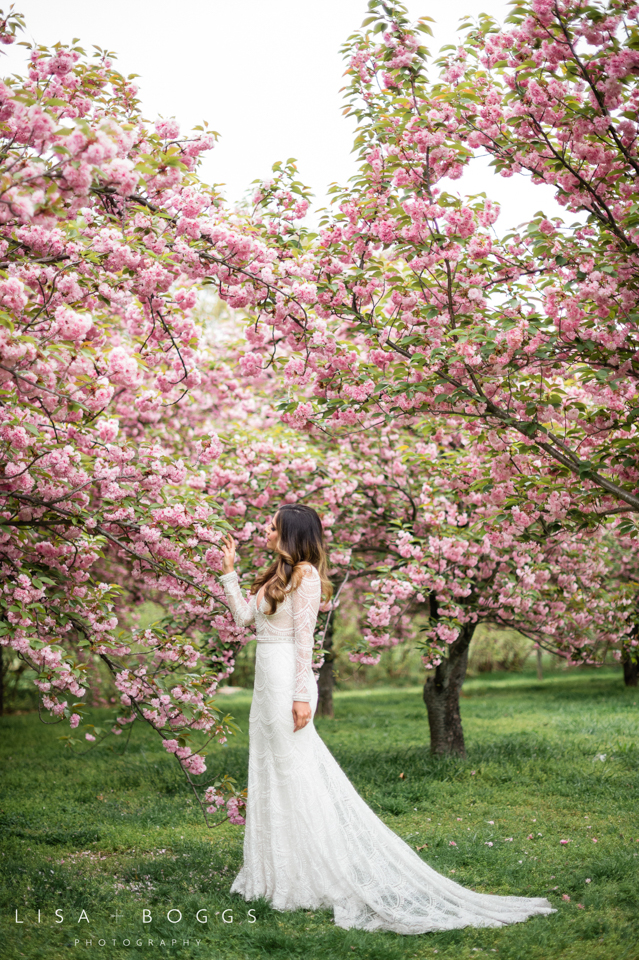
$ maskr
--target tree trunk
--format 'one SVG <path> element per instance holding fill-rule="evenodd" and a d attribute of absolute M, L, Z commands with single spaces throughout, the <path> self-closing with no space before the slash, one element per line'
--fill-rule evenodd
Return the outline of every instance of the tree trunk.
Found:
<path fill-rule="evenodd" d="M 538 647 L 536 652 L 537 666 L 537 677 L 538 681 L 543 681 L 542 656 L 542 651 L 540 647 Z"/>
<path fill-rule="evenodd" d="M 633 661 L 626 652 L 622 657 L 623 668 L 625 685 L 629 687 L 637 687 L 639 679 L 639 661 Z"/>
<path fill-rule="evenodd" d="M 436 667 L 434 675 L 426 680 L 423 691 L 423 698 L 427 708 L 430 731 L 430 752 L 437 755 L 456 754 L 465 757 L 466 753 L 459 706 L 459 699 L 462 685 L 465 678 L 468 660 L 468 650 L 475 628 L 475 624 L 467 624 L 462 629 L 458 638 L 449 648 L 449 656 Z"/>
<path fill-rule="evenodd" d="M 323 643 L 324 662 L 319 672 L 318 679 L 318 701 L 316 715 L 322 717 L 334 718 L 333 695 L 334 680 L 333 667 L 334 656 L 333 647 L 333 642 L 335 618 L 335 610 L 329 614 L 330 618 Z"/>

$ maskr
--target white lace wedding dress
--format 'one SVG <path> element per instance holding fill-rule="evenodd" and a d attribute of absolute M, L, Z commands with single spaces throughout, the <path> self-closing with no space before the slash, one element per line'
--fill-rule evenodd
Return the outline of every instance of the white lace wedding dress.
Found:
<path fill-rule="evenodd" d="M 554 912 L 548 899 L 489 895 L 474 892 L 437 873 L 380 819 L 360 797 L 319 736 L 312 722 L 294 733 L 292 701 L 308 701 L 314 714 L 317 703 L 317 686 L 311 666 L 314 631 L 320 599 L 320 579 L 317 570 L 309 565 L 299 587 L 289 593 L 273 615 L 265 614 L 252 595 L 248 603 L 243 599 L 235 572 L 221 576 L 229 607 L 238 625 L 257 624 L 257 645 L 255 683 L 249 722 L 249 769 L 243 865 L 230 890 L 249 900 L 265 897 L 276 910 L 333 908 L 336 926 L 412 934 L 466 927 L 495 927 Z"/>

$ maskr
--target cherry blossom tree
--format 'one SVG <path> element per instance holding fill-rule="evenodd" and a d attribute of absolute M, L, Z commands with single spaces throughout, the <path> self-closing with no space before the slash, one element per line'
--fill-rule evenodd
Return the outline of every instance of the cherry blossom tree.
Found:
<path fill-rule="evenodd" d="M 564 528 L 578 531 L 620 514 L 613 536 L 636 536 L 636 317 L 637 230 L 634 198 L 637 167 L 637 6 L 629 1 L 534 0 L 516 5 L 504 28 L 483 15 L 467 24 L 462 45 L 443 54 L 433 66 L 420 38 L 430 32 L 427 16 L 411 26 L 401 3 L 370 0 L 370 16 L 346 44 L 351 110 L 358 122 L 359 171 L 346 188 L 335 188 L 334 209 L 325 215 L 319 236 L 288 226 L 281 210 L 287 184 L 280 171 L 255 193 L 256 211 L 272 232 L 281 224 L 280 249 L 288 249 L 287 276 L 297 273 L 296 298 L 276 312 L 269 303 L 250 315 L 254 333 L 249 373 L 281 360 L 290 398 L 282 404 L 283 420 L 300 429 L 323 423 L 329 428 L 363 429 L 378 416 L 389 424 L 411 414 L 454 420 L 475 438 L 483 453 L 475 489 L 524 529 L 537 523 L 545 538 Z M 551 186 L 573 222 L 541 213 L 519 230 L 499 236 L 493 227 L 501 211 L 489 198 L 460 194 L 464 173 L 477 154 L 489 152 L 497 172 Z M 636 662 L 635 652 L 624 647 L 625 663 Z"/>
<path fill-rule="evenodd" d="M 576 532 L 561 529 L 549 536 L 541 524 L 529 524 L 527 516 L 516 509 L 505 515 L 474 488 L 474 478 L 483 472 L 482 454 L 468 436 L 431 427 L 420 436 L 384 426 L 341 442 L 339 457 L 327 458 L 332 484 L 323 494 L 330 505 L 329 519 L 338 541 L 330 556 L 340 569 L 341 583 L 348 577 L 361 611 L 362 637 L 349 656 L 358 663 L 375 663 L 383 649 L 409 640 L 419 644 L 427 674 L 424 690 L 433 752 L 465 752 L 458 697 L 465 676 L 469 646 L 478 623 L 488 623 L 516 629 L 569 663 L 597 663 L 612 647 L 618 659 L 635 651 L 633 586 L 628 573 L 636 569 L 636 549 L 630 540 L 625 545 L 626 576 L 614 568 L 611 556 L 617 541 L 602 529 Z"/>
<path fill-rule="evenodd" d="M 201 382 L 202 328 L 193 317 L 195 279 L 241 284 L 247 262 L 254 269 L 270 261 L 266 246 L 239 229 L 215 192 L 201 186 L 195 173 L 199 156 L 213 145 L 215 136 L 204 129 L 182 138 L 175 120 L 161 120 L 152 129 L 141 117 L 134 84 L 119 74 L 103 51 L 89 61 L 80 47 L 30 48 L 28 75 L 0 83 L 0 402 L 0 563 L 2 578 L 0 640 L 34 670 L 44 708 L 76 729 L 81 719 L 87 672 L 96 657 L 110 669 L 123 711 L 111 730 L 117 734 L 137 717 L 151 724 L 190 779 L 206 771 L 203 751 L 208 741 L 224 740 L 232 725 L 213 702 L 216 686 L 230 671 L 238 633 L 219 601 L 215 544 L 228 524 L 217 503 L 203 494 L 199 468 L 210 466 L 222 449 L 215 435 L 193 438 L 190 462 L 179 457 L 189 391 Z M 170 612 L 161 624 L 141 632 L 123 633 L 115 614 L 126 583 L 136 584 L 137 598 L 171 597 Z M 22 19 L 12 13 L 0 18 L 0 40 L 13 43 Z M 229 785 L 225 780 L 208 809 L 213 813 Z M 230 814 L 238 818 L 238 798 L 231 798 Z"/>
<path fill-rule="evenodd" d="M 292 387 L 314 385 L 310 394 L 293 395 L 285 415 L 296 426 L 320 418 L 337 425 L 359 423 L 366 410 L 391 419 L 409 411 L 458 418 L 499 456 L 510 450 L 527 455 L 529 465 L 513 483 L 513 503 L 542 509 L 550 491 L 569 501 L 572 520 L 638 510 L 635 418 L 637 229 L 634 196 L 637 167 L 637 5 L 628 0 L 534 0 L 516 5 L 504 28 L 482 14 L 476 26 L 468 22 L 463 42 L 432 65 L 420 38 L 430 30 L 426 17 L 411 26 L 401 3 L 370 0 L 370 16 L 347 43 L 350 112 L 358 120 L 359 171 L 347 187 L 335 190 L 334 210 L 326 214 L 319 237 L 302 230 L 283 239 L 298 275 L 298 302 L 277 316 L 270 307 L 255 316 L 265 342 L 250 354 L 254 365 L 284 344 L 299 355 L 288 359 L 285 372 Z M 462 194 L 464 172 L 477 154 L 488 152 L 502 176 L 527 176 L 533 184 L 550 184 L 573 222 L 540 214 L 524 227 L 499 237 L 493 227 L 501 211 L 489 198 Z M 273 211 L 273 197 L 285 189 L 276 171 L 275 180 L 255 195 L 260 212 Z M 629 515 L 623 529 L 630 533 L 636 521 Z"/>
<path fill-rule="evenodd" d="M 467 436 L 438 431 L 420 441 L 404 442 L 390 434 L 387 450 L 394 450 L 394 476 L 379 470 L 383 457 L 371 458 L 371 443 L 362 458 L 360 492 L 379 498 L 385 487 L 390 493 L 383 512 L 366 525 L 359 546 L 370 549 L 378 519 L 377 550 L 386 542 L 387 556 L 378 566 L 378 575 L 369 579 L 362 601 L 366 609 L 361 643 L 350 657 L 370 663 L 381 650 L 417 634 L 428 673 L 424 688 L 433 752 L 465 752 L 458 697 L 465 676 L 469 646 L 478 623 L 489 623 L 518 630 L 569 663 L 598 663 L 611 647 L 619 658 L 635 650 L 633 585 L 613 572 L 610 554 L 616 541 L 602 530 L 577 533 L 560 529 L 549 537 L 540 525 L 528 525 L 516 509 L 505 516 L 473 488 L 473 477 L 482 471 L 481 457 Z M 629 569 L 636 569 L 636 548 L 629 541 L 624 555 Z M 365 472 L 365 460 L 375 463 L 374 471 Z"/>

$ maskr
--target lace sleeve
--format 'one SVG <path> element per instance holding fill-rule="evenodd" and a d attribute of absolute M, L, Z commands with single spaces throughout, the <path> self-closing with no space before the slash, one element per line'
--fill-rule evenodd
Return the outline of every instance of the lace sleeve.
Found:
<path fill-rule="evenodd" d="M 310 574 L 303 577 L 298 587 L 293 591 L 291 595 L 295 640 L 295 657 L 296 663 L 294 700 L 310 702 L 311 696 L 309 681 L 312 676 L 311 670 L 314 635 L 315 626 L 321 597 L 321 581 L 316 568 L 312 567 Z"/>
<path fill-rule="evenodd" d="M 223 586 L 230 610 L 237 625 L 241 627 L 245 627 L 254 622 L 255 614 L 255 598 L 252 594 L 248 603 L 244 600 L 240 588 L 237 572 L 233 571 L 221 576 L 220 580 Z"/>

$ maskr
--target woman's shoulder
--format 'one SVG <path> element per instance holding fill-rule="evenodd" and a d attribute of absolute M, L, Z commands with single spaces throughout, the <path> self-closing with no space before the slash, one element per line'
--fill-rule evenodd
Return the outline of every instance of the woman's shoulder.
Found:
<path fill-rule="evenodd" d="M 296 564 L 290 586 L 292 590 L 300 590 L 305 593 L 310 589 L 315 589 L 315 584 L 321 581 L 319 573 L 316 567 L 309 562 L 303 562 Z"/>

